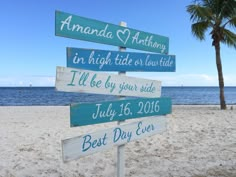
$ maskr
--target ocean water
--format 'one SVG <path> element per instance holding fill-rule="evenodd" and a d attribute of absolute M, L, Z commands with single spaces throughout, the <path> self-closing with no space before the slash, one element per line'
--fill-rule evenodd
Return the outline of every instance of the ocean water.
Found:
<path fill-rule="evenodd" d="M 118 98 L 115 96 L 101 95 L 81 93 L 76 93 L 60 92 L 56 91 L 54 87 L 0 87 L 0 106 L 25 106 L 42 105 L 51 106 L 64 105 L 68 105 L 72 103 L 87 102 L 94 102 L 114 100 Z M 197 105 L 201 104 L 208 105 L 212 105 L 219 104 L 219 87 L 162 87 L 162 97 L 170 97 L 172 100 L 172 104 L 176 105 L 180 104 L 191 105 Z M 225 87 L 225 99 L 227 104 L 236 104 L 236 87 Z"/>

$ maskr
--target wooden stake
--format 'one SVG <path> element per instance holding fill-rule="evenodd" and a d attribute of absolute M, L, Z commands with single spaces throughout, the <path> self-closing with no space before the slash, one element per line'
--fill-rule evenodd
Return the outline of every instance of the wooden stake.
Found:
<path fill-rule="evenodd" d="M 125 177 L 125 157 L 124 153 L 125 149 L 125 145 L 121 145 L 117 147 L 117 177 Z M 119 26 L 127 27 L 127 26 L 126 22 L 120 22 Z M 126 48 L 124 47 L 119 47 L 119 51 L 124 52 L 126 51 Z M 126 72 L 124 71 L 117 73 L 120 75 L 126 75 Z M 118 125 L 123 124 L 121 123 L 125 121 L 118 121 Z M 119 99 L 122 99 L 122 96 L 120 96 Z"/>

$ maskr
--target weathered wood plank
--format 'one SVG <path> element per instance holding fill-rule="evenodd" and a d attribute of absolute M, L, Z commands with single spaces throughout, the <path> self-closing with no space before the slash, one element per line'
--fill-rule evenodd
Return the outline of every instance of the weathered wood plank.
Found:
<path fill-rule="evenodd" d="M 156 80 L 141 79 L 133 77 L 121 76 L 114 74 L 110 74 L 86 70 L 72 69 L 74 68 L 57 67 L 56 82 L 56 88 L 58 91 L 73 92 L 82 92 L 100 94 L 112 95 L 144 97 L 160 97 L 161 91 L 161 82 Z"/>
<path fill-rule="evenodd" d="M 169 44 L 169 38 L 159 35 L 149 33 L 121 26 L 103 22 L 66 13 L 64 12 L 56 11 L 55 35 L 60 36 L 77 39 L 100 43 L 112 45 L 124 47 L 136 49 L 148 51 L 152 52 L 168 54 Z"/>
<path fill-rule="evenodd" d="M 70 122 L 72 127 L 77 126 L 89 125 L 93 124 L 97 124 L 106 122 L 119 121 L 136 118 L 146 117 L 158 115 L 163 115 L 170 114 L 172 109 L 171 99 L 162 97 L 160 98 L 146 98 L 132 99 L 112 101 L 106 102 L 92 103 L 72 104 L 70 107 Z"/>
<path fill-rule="evenodd" d="M 99 50 L 91 49 L 71 48 L 67 48 L 67 67 L 92 70 L 97 71 L 134 71 L 157 72 L 174 72 L 176 67 L 175 64 L 175 55 L 154 54 L 146 53 L 124 52 L 117 51 Z"/>
<path fill-rule="evenodd" d="M 157 117 L 149 118 L 136 122 L 128 124 L 125 124 L 108 129 L 93 133 L 88 133 L 84 135 L 68 139 L 62 140 L 62 146 L 63 158 L 64 162 L 73 160 L 87 155 L 106 150 L 110 148 L 115 145 L 119 145 L 123 144 L 149 136 L 162 132 L 166 130 L 166 117 L 161 116 Z"/>

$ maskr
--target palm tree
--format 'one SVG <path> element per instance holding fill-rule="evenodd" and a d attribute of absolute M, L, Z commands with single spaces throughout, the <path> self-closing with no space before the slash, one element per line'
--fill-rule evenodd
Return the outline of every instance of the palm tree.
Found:
<path fill-rule="evenodd" d="M 216 63 L 218 74 L 219 85 L 220 91 L 220 103 L 221 109 L 226 109 L 226 106 L 224 94 L 224 81 L 221 61 L 220 48 L 220 44 L 222 43 L 235 48 L 236 50 L 236 34 L 231 30 L 235 30 L 236 26 L 236 0 L 195 0 L 192 5 L 187 6 L 187 12 L 191 15 L 190 19 L 193 23 L 191 26 L 192 32 L 194 36 L 201 40 L 205 40 L 205 33 L 209 30 L 212 40 L 212 46 L 214 46 L 215 50 L 216 59 Z"/>

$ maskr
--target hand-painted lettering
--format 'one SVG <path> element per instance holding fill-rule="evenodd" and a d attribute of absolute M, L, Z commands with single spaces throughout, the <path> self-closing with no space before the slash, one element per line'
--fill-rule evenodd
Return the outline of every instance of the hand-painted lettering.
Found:
<path fill-rule="evenodd" d="M 127 140 L 128 143 L 131 139 L 132 135 L 132 131 L 127 131 L 127 132 L 122 130 L 121 128 L 115 128 L 113 131 L 114 135 L 113 138 L 113 142 L 116 143 L 118 141 L 123 140 Z"/>
<path fill-rule="evenodd" d="M 108 89 L 109 87 L 111 94 L 113 92 L 116 87 L 116 84 L 112 82 L 110 82 L 111 76 L 108 76 L 108 77 L 105 83 L 105 88 Z"/>
<path fill-rule="evenodd" d="M 152 85 L 147 84 L 142 86 L 140 90 L 140 92 L 147 92 L 154 93 L 155 91 L 155 86 L 154 88 L 153 83 L 150 84 Z"/>
<path fill-rule="evenodd" d="M 102 81 L 100 80 L 97 81 L 95 80 L 97 76 L 97 74 L 94 74 L 90 82 L 90 86 L 93 87 L 100 88 L 101 86 Z"/>
<path fill-rule="evenodd" d="M 109 120 L 114 120 L 112 119 L 116 116 L 117 112 L 113 109 L 112 108 L 112 103 L 111 103 L 107 106 L 109 107 L 104 106 L 101 104 L 96 104 L 96 109 L 95 113 L 92 114 L 92 118 L 94 119 L 101 118 L 109 118 Z"/>
<path fill-rule="evenodd" d="M 148 133 L 155 130 L 155 128 L 153 124 L 150 124 L 146 126 L 142 127 L 142 121 L 138 123 L 138 126 L 136 131 L 136 135 L 140 135 L 146 133 Z"/>
<path fill-rule="evenodd" d="M 96 139 L 92 140 L 92 136 L 90 135 L 89 134 L 84 136 L 83 138 L 82 151 L 84 152 L 90 149 L 90 148 L 94 148 L 104 146 L 106 145 L 107 134 L 105 133 L 103 137 Z"/>

